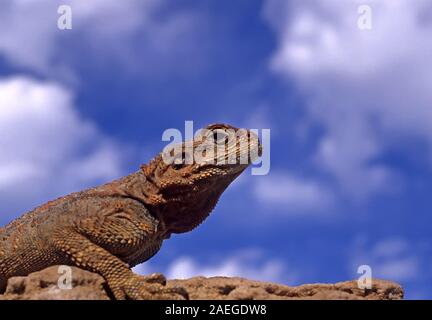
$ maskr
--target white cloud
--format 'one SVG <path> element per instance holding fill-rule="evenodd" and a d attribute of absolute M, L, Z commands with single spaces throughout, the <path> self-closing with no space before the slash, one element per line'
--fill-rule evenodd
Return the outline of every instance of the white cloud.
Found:
<path fill-rule="evenodd" d="M 385 279 L 396 279 L 399 281 L 403 281 L 407 280 L 412 279 L 418 276 L 419 268 L 419 263 L 418 258 L 414 257 L 408 257 L 404 258 L 396 259 L 380 263 L 374 268 L 374 272 L 376 275 Z"/>
<path fill-rule="evenodd" d="M 164 272 L 169 279 L 179 279 L 188 278 L 196 276 L 204 276 L 208 277 L 217 276 L 242 277 L 255 280 L 268 281 L 287 283 L 292 283 L 296 277 L 292 272 L 288 272 L 283 262 L 276 259 L 269 259 L 265 260 L 261 252 L 255 249 L 246 249 L 227 256 L 223 260 L 216 263 L 202 263 L 189 256 L 180 257 L 173 261 Z M 147 274 L 152 268 L 145 263 L 136 267 L 133 271 L 143 274 Z"/>
<path fill-rule="evenodd" d="M 372 270 L 372 277 L 402 282 L 421 280 L 422 276 L 421 269 L 421 261 L 416 253 L 418 248 L 404 239 L 400 238 L 387 238 L 372 244 L 364 239 L 355 242 L 352 252 L 352 270 L 356 270 L 359 265 L 369 265 Z"/>
<path fill-rule="evenodd" d="M 326 186 L 315 180 L 311 180 L 303 179 L 285 174 L 280 172 L 272 172 L 272 174 L 267 176 L 257 177 L 254 186 L 254 193 L 257 199 L 263 202 L 278 205 L 283 205 L 289 213 L 303 212 L 308 210 L 328 208 L 333 203 L 333 194 Z"/>
<path fill-rule="evenodd" d="M 191 257 L 181 257 L 174 261 L 170 266 L 167 273 L 167 278 L 187 278 L 200 275 L 209 277 L 214 276 L 237 276 L 251 279 L 267 281 L 279 281 L 284 280 L 284 266 L 280 261 L 273 259 L 265 262 L 257 261 L 257 257 L 244 252 L 227 258 L 218 264 L 212 265 L 211 264 L 205 265 L 199 263 Z"/>
<path fill-rule="evenodd" d="M 195 22 L 200 19 L 189 12 L 167 12 L 167 1 L 147 0 L 97 0 L 89 1 L 73 0 L 63 1 L 41 0 L 37 1 L 5 0 L 0 3 L 0 52 L 13 64 L 31 69 L 61 80 L 77 80 L 73 63 L 74 59 L 80 63 L 93 58 L 99 63 L 107 64 L 113 61 L 120 61 L 125 69 L 135 70 L 139 67 L 148 67 L 161 59 L 166 63 L 180 57 L 194 43 L 196 31 Z M 68 4 L 72 10 L 72 30 L 58 30 L 56 21 L 60 16 L 57 12 L 58 5 Z"/>
<path fill-rule="evenodd" d="M 17 76 L 0 79 L 0 150 L 0 202 L 5 211 L 5 204 L 9 203 L 9 209 L 21 209 L 28 199 L 40 199 L 48 196 L 57 195 L 78 189 L 89 184 L 113 178 L 121 174 L 121 152 L 119 147 L 112 141 L 100 133 L 94 124 L 82 118 L 74 108 L 72 94 L 65 88 L 53 83 L 40 81 L 24 76 Z"/>
<path fill-rule="evenodd" d="M 345 77 L 374 77 L 377 73 L 382 73 L 390 67 L 400 63 L 412 64 L 412 56 L 421 56 L 422 60 L 428 57 L 428 52 L 421 52 L 421 44 L 430 37 L 431 26 L 421 19 L 421 14 L 427 9 L 431 9 L 430 5 L 427 0 L 416 0 L 412 1 L 394 0 L 368 1 L 372 10 L 373 26 L 372 30 L 362 30 L 356 26 L 359 16 L 357 9 L 365 1 L 353 0 L 344 1 L 334 0 L 314 0 L 308 1 L 303 4 L 294 4 L 287 6 L 279 0 L 269 0 L 267 13 L 278 33 L 280 41 L 279 48 L 272 60 L 274 68 L 278 71 L 294 73 L 307 76 L 330 73 L 339 74 Z M 280 7 L 284 7 L 283 11 L 277 14 L 285 16 L 276 24 L 274 20 L 274 10 Z M 426 49 L 430 49 L 430 45 L 426 44 Z"/>
<path fill-rule="evenodd" d="M 267 129 L 271 128 L 271 134 L 274 135 L 276 130 L 274 123 L 270 119 L 269 114 L 270 116 L 270 110 L 268 105 L 264 104 L 260 104 L 255 110 L 250 110 L 246 116 L 243 122 L 241 127 L 245 128 L 256 129 Z"/>
<path fill-rule="evenodd" d="M 379 257 L 377 258 L 386 257 L 392 257 L 400 255 L 409 250 L 409 247 L 407 242 L 402 239 L 398 238 L 389 238 L 391 239 L 386 239 L 379 242 L 374 246 L 373 251 L 374 256 Z"/>
<path fill-rule="evenodd" d="M 278 47 L 271 60 L 271 67 L 273 71 L 296 82 L 307 98 L 307 122 L 320 125 L 325 132 L 318 144 L 315 155 L 317 166 L 333 174 L 340 184 L 343 191 L 361 199 L 386 189 L 394 184 L 397 174 L 376 160 L 385 154 L 386 147 L 399 147 L 401 142 L 400 137 L 418 137 L 432 143 L 432 98 L 429 86 L 432 81 L 432 64 L 430 60 L 432 53 L 432 24 L 429 17 L 432 7 L 427 0 L 406 1 L 402 0 L 363 1 L 316 0 L 300 2 L 291 2 L 276 0 L 268 0 L 265 9 L 265 16 L 276 32 L 279 40 Z M 361 30 L 357 27 L 358 5 L 369 4 L 372 9 L 372 30 Z"/>

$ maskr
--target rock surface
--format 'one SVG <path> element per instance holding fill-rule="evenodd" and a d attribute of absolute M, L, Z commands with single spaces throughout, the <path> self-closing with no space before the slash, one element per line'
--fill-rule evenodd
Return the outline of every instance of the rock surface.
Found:
<path fill-rule="evenodd" d="M 226 299 L 239 300 L 264 299 L 370 299 L 378 300 L 397 299 L 403 299 L 403 289 L 396 283 L 388 281 L 374 279 L 372 289 L 359 289 L 356 281 L 350 281 L 333 284 L 308 284 L 296 287 L 292 287 L 273 283 L 255 281 L 236 277 L 196 277 L 184 280 L 168 280 L 166 285 L 154 284 L 148 284 L 155 299 L 201 299 L 222 300 Z M 25 277 L 16 277 L 9 279 L 8 285 L 5 294 L 0 296 L 0 300 L 70 300 L 107 300 L 111 298 L 105 282 L 101 276 L 76 268 L 72 267 L 72 289 L 60 289 L 58 284 L 60 275 L 58 267 L 51 267 L 44 270 L 33 273 Z M 162 277 L 158 273 L 154 277 Z"/>

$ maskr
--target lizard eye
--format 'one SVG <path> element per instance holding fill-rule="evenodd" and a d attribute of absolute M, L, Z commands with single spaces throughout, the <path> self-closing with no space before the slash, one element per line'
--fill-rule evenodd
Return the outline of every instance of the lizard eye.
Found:
<path fill-rule="evenodd" d="M 220 144 L 224 143 L 227 141 L 228 135 L 225 131 L 218 129 L 216 129 L 209 134 L 215 143 Z"/>

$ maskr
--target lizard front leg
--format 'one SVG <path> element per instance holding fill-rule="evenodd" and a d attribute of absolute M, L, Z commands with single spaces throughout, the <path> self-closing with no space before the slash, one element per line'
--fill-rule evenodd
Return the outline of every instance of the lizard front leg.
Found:
<path fill-rule="evenodd" d="M 185 296 L 185 291 L 180 288 L 166 289 L 160 286 L 166 282 L 164 276 L 141 276 L 133 273 L 127 264 L 103 248 L 97 245 L 84 236 L 73 230 L 64 230 L 52 236 L 54 244 L 59 251 L 68 258 L 70 264 L 99 274 L 105 279 L 112 293 L 116 299 L 152 299 L 156 293 L 163 297 L 164 294 L 179 294 Z"/>

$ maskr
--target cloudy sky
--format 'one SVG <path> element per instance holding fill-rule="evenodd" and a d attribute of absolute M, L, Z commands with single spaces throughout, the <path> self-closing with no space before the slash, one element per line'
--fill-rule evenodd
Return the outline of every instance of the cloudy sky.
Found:
<path fill-rule="evenodd" d="M 358 278 L 357 267 L 369 264 L 375 277 L 398 281 L 405 287 L 407 298 L 432 298 L 432 213 L 432 96 L 430 88 L 432 81 L 432 4 L 426 0 L 242 0 L 238 1 L 98 0 L 4 0 L 0 5 L 0 224 L 5 224 L 18 215 L 52 198 L 104 182 L 134 171 L 163 148 L 162 133 L 169 128 L 183 129 L 185 120 L 193 120 L 196 129 L 209 123 L 225 122 L 240 126 L 271 129 L 271 170 L 267 176 L 253 176 L 247 172 L 227 190 L 211 217 L 193 233 L 175 236 L 165 243 L 159 255 L 135 270 L 142 273 L 161 271 L 172 277 L 189 277 L 195 275 L 237 275 L 295 285 L 312 282 L 335 282 Z M 59 30 L 57 9 L 63 3 L 72 8 L 72 30 Z M 371 14 L 371 28 L 358 27 L 366 4 Z"/>

